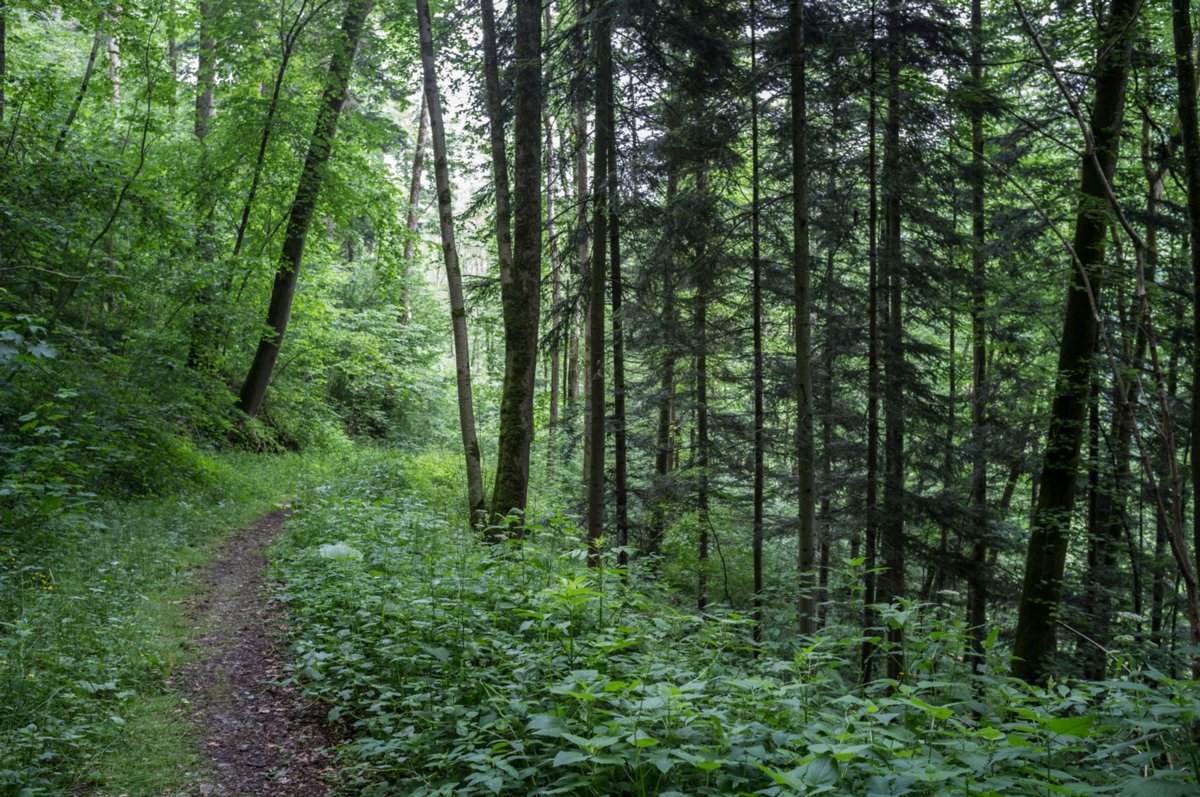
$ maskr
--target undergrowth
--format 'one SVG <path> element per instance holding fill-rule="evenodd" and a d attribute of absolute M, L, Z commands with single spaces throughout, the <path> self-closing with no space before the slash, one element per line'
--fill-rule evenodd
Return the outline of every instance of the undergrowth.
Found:
<path fill-rule="evenodd" d="M 1200 718 L 1199 686 L 1144 668 L 1120 680 L 1032 688 L 1002 675 L 1004 652 L 990 639 L 990 665 L 972 674 L 964 662 L 965 630 L 937 606 L 913 605 L 885 610 L 888 621 L 906 626 L 905 680 L 857 684 L 861 636 L 838 625 L 784 654 L 755 655 L 746 618 L 720 609 L 702 617 L 675 609 L 635 572 L 628 584 L 617 571 L 586 569 L 578 528 L 561 516 L 528 527 L 521 547 L 489 548 L 448 520 L 459 497 L 445 480 L 453 471 L 435 456 L 400 459 L 383 456 L 347 473 L 318 492 L 290 519 L 288 541 L 275 552 L 276 569 L 293 615 L 296 679 L 328 705 L 330 719 L 344 726 L 350 739 L 341 750 L 343 791 L 357 795 L 730 795 L 734 794 L 987 795 L 1112 794 L 1165 796 L 1196 794 L 1200 755 L 1192 735 Z"/>
<path fill-rule="evenodd" d="M 37 526 L 0 529 L 0 759 L 0 795 L 26 797 L 73 793 L 151 795 L 174 783 L 190 760 L 190 728 L 179 712 L 180 702 L 164 685 L 169 673 L 184 658 L 188 633 L 182 604 L 191 570 L 225 531 L 250 523 L 290 490 L 303 467 L 298 457 L 209 456 L 196 453 L 196 469 L 204 477 L 175 494 L 129 502 L 91 503 L 86 514 L 65 512 Z"/>

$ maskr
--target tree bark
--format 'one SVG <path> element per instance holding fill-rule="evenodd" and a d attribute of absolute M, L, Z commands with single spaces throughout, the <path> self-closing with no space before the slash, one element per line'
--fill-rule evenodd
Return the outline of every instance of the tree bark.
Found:
<path fill-rule="evenodd" d="M 516 0 L 514 163 L 513 247 L 507 279 L 501 254 L 501 286 L 505 341 L 505 373 L 500 408 L 500 426 L 496 473 L 491 510 L 493 518 L 524 511 L 527 499 L 531 449 L 534 433 L 533 411 L 541 282 L 542 227 L 541 200 L 541 134 L 542 112 L 541 81 L 541 3 L 534 0 Z M 504 238 L 499 219 L 507 213 L 507 202 L 501 205 L 501 188 L 507 201 L 507 181 L 497 178 L 498 242 Z M 494 114 L 489 113 L 493 118 L 493 155 L 498 141 L 503 152 L 503 128 L 497 134 Z M 505 165 L 494 161 L 494 173 Z M 484 0 L 485 15 L 491 2 Z"/>
<path fill-rule="evenodd" d="M 987 498 L 988 492 L 987 468 L 988 458 L 986 426 L 988 394 L 987 377 L 987 319 L 985 185 L 983 106 L 983 40 L 981 0 L 971 0 L 971 80 L 974 93 L 970 110 L 972 161 L 971 169 L 972 265 L 971 298 L 972 382 L 971 420 L 972 424 L 972 477 L 971 482 L 972 542 L 971 565 L 968 578 L 967 623 L 971 636 L 971 664 L 976 668 L 985 662 L 986 614 L 989 580 L 987 564 L 989 534 Z"/>
<path fill-rule="evenodd" d="M 1119 147 L 1122 115 L 1134 26 L 1131 22 L 1140 4 L 1135 0 L 1112 0 L 1101 37 L 1100 62 L 1084 155 L 1073 245 L 1079 264 L 1072 264 L 1057 370 L 1058 375 L 1045 448 L 1039 493 L 1033 515 L 1014 648 L 1013 676 L 1040 684 L 1053 674 L 1052 662 L 1057 640 L 1056 630 L 1082 439 L 1098 324 L 1091 304 L 1100 300 L 1101 278 L 1109 216 L 1105 188 L 1112 180 Z"/>
<path fill-rule="evenodd" d="M 877 139 L 877 27 L 875 2 L 871 0 L 870 25 L 867 135 L 868 139 L 868 336 L 867 434 L 864 536 L 864 597 L 863 626 L 865 631 L 861 657 L 861 678 L 864 683 L 872 680 L 875 645 L 871 637 L 878 620 L 875 608 L 877 591 L 878 493 L 880 376 L 879 331 L 878 212 Z"/>
<path fill-rule="evenodd" d="M 760 156 L 757 36 L 757 10 L 755 0 L 751 0 L 750 8 L 751 106 L 751 170 L 752 204 L 751 213 L 753 380 L 753 508 L 752 553 L 754 617 L 753 638 L 756 645 L 761 643 L 763 631 L 763 564 L 765 477 L 765 440 L 763 320 L 761 243 L 761 219 Z"/>
<path fill-rule="evenodd" d="M 112 29 L 105 35 L 105 50 L 108 63 L 108 73 L 110 85 L 110 96 L 112 108 L 119 109 L 121 99 L 121 83 L 120 70 L 121 66 L 120 41 L 118 32 L 121 9 L 120 5 L 115 5 L 110 12 L 105 13 L 105 19 Z"/>
<path fill-rule="evenodd" d="M 547 441 L 547 473 L 553 475 L 557 457 L 556 442 L 560 412 L 562 368 L 562 310 L 560 306 L 562 291 L 561 257 L 558 243 L 554 196 L 555 190 L 555 155 L 553 119 L 547 107 L 543 107 L 545 136 L 546 226 L 551 265 L 550 354 L 550 394 Z M 545 34 L 548 39 L 553 33 L 551 7 L 548 3 L 544 13 Z"/>
<path fill-rule="evenodd" d="M 424 154 L 428 136 L 428 103 L 424 92 L 422 91 L 418 119 L 418 130 L 412 164 L 408 207 L 406 217 L 406 229 L 408 234 L 403 251 L 404 273 L 404 282 L 402 298 L 402 313 L 401 322 L 406 325 L 411 322 L 412 317 L 410 281 L 412 277 L 418 226 L 419 206 L 424 165 Z"/>
<path fill-rule="evenodd" d="M 280 263 L 276 273 L 266 321 L 272 331 L 261 338 L 253 361 L 239 396 L 238 407 L 252 417 L 257 415 L 268 387 L 288 323 L 308 231 L 335 136 L 339 117 L 347 97 L 355 51 L 374 0 L 350 0 L 326 78 L 322 102 L 290 212 Z"/>
<path fill-rule="evenodd" d="M 609 257 L 612 310 L 613 384 L 614 483 L 618 554 L 618 566 L 625 567 L 628 563 L 629 524 L 628 513 L 628 466 L 626 420 L 624 354 L 624 331 L 619 214 L 619 190 L 614 91 L 616 81 L 613 77 L 608 82 L 609 94 L 607 104 L 609 134 L 608 175 Z"/>
<path fill-rule="evenodd" d="M 712 266 L 707 260 L 706 246 L 702 243 L 697 248 L 695 266 L 699 271 L 694 302 L 694 343 L 697 348 L 695 363 L 695 403 L 696 423 L 695 466 L 699 472 L 696 482 L 697 517 L 699 528 L 697 595 L 698 610 L 703 613 L 707 607 L 710 507 L 709 448 L 708 333 L 708 295 L 710 288 L 709 272 Z M 703 171 L 697 181 L 703 186 L 704 176 Z"/>
<path fill-rule="evenodd" d="M 482 41 L 486 102 L 489 126 L 489 143 L 491 152 L 493 184 L 496 197 L 495 230 L 499 268 L 502 283 L 511 282 L 513 263 L 512 238 L 512 210 L 505 136 L 505 123 L 499 79 L 495 15 L 492 0 L 480 0 L 482 23 Z"/>
<path fill-rule="evenodd" d="M 799 524 L 798 539 L 798 568 L 801 593 L 798 607 L 800 631 L 805 634 L 814 633 L 816 616 L 814 590 L 816 500 L 811 353 L 810 289 L 807 135 L 805 12 L 803 0 L 789 0 L 793 209 L 792 214 L 795 346 L 797 421 L 798 495 Z"/>
<path fill-rule="evenodd" d="M 196 253 L 199 263 L 210 273 L 215 258 L 215 227 L 213 215 L 214 196 L 211 188 L 206 140 L 210 133 L 215 110 L 214 97 L 216 69 L 216 42 L 212 33 L 213 5 L 202 1 L 199 5 L 199 24 L 196 92 L 193 122 L 193 134 L 198 144 L 198 155 L 197 215 L 200 221 L 196 235 Z M 214 317 L 212 274 L 204 273 L 201 277 L 195 299 L 188 352 L 186 362 L 190 369 L 211 372 L 214 368 L 213 339 L 217 331 L 217 321 Z"/>
<path fill-rule="evenodd" d="M 7 7 L 4 0 L 0 0 L 0 125 L 3 124 L 4 118 L 6 95 L 7 63 L 6 46 L 6 21 Z"/>
<path fill-rule="evenodd" d="M 1178 562 L 1186 580 L 1191 639 L 1193 645 L 1200 643 L 1200 611 L 1197 594 L 1196 573 L 1200 571 L 1200 460 L 1195 449 L 1200 442 L 1200 128 L 1197 117 L 1197 80 L 1189 0 L 1173 0 L 1173 29 L 1179 97 L 1179 120 L 1184 152 L 1184 172 L 1187 191 L 1188 235 L 1190 246 L 1190 262 L 1193 276 L 1192 401 L 1190 422 L 1192 447 L 1191 463 L 1193 523 L 1193 560 Z M 1179 546 L 1181 550 L 1186 544 L 1183 529 L 1179 529 Z M 1193 659 L 1192 673 L 1195 678 L 1200 665 Z"/>
<path fill-rule="evenodd" d="M 879 580 L 878 603 L 891 604 L 906 596 L 905 561 L 905 513 L 906 509 L 904 448 L 905 426 L 903 322 L 903 275 L 900 200 L 901 183 L 900 134 L 900 0 L 889 0 L 887 16 L 887 111 L 884 128 L 884 159 L 882 167 L 884 229 L 883 242 L 884 287 L 886 310 L 884 349 L 885 374 L 884 383 L 884 516 L 880 531 L 883 571 Z M 891 648 L 887 660 L 888 678 L 900 680 L 904 671 L 903 628 L 891 625 L 886 633 Z"/>
<path fill-rule="evenodd" d="M 55 158 L 63 150 L 75 119 L 86 95 L 95 67 L 95 63 L 103 37 L 102 30 L 102 20 L 99 20 L 80 86 L 57 137 L 53 151 Z"/>
<path fill-rule="evenodd" d="M 462 281 L 454 230 L 453 206 L 441 105 L 436 76 L 430 13 L 428 0 L 417 0 L 417 8 L 424 86 L 434 158 L 440 229 L 450 302 L 456 371 L 456 385 L 460 425 L 465 457 L 469 522 L 475 526 L 485 521 L 485 512 L 481 460 L 473 408 L 470 356 Z"/>
<path fill-rule="evenodd" d="M 286 71 L 294 50 L 297 39 L 312 18 L 298 15 L 281 38 L 280 62 L 277 68 L 267 108 L 251 178 L 251 183 L 242 205 L 232 256 L 235 261 L 242 250 L 251 212 L 260 183 L 274 121 L 280 102 Z"/>
<path fill-rule="evenodd" d="M 675 374 L 676 351 L 671 335 L 678 324 L 671 247 L 664 247 L 668 250 L 661 269 L 663 290 L 662 297 L 662 309 L 659 318 L 660 327 L 664 334 L 662 372 L 657 401 L 657 409 L 654 500 L 649 523 L 647 552 L 655 557 L 661 555 L 666 523 L 668 478 L 673 469 Z M 673 160 L 667 164 L 666 189 L 664 207 L 668 213 L 672 212 L 676 200 L 678 187 L 677 167 Z M 669 121 L 668 130 L 674 130 L 673 126 Z"/>
<path fill-rule="evenodd" d="M 587 524 L 588 564 L 595 567 L 600 565 L 600 545 L 604 530 L 605 454 L 605 368 L 604 347 L 605 283 L 604 266 L 608 232 L 607 181 L 607 157 L 612 148 L 611 107 L 613 73 L 611 43 L 611 5 L 606 4 L 594 9 L 593 43 L 596 57 L 595 136 L 593 171 L 594 188 L 593 192 L 592 255 L 589 273 L 589 311 L 588 364 L 590 414 L 587 421 L 590 432 L 587 454 L 588 469 L 587 480 L 588 518 Z"/>

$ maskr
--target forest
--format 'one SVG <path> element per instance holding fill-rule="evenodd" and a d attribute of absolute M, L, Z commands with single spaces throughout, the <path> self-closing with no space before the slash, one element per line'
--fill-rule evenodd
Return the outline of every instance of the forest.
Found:
<path fill-rule="evenodd" d="M 1200 271 L 1200 29 L 1185 0 L 0 0 L 0 797 L 314 795 L 1200 795 Z"/>

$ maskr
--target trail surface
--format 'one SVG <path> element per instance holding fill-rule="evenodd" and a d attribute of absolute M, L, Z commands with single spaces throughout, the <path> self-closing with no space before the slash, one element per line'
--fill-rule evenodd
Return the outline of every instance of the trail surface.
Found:
<path fill-rule="evenodd" d="M 194 660 L 173 678 L 174 686 L 192 702 L 194 720 L 203 732 L 202 751 L 209 768 L 191 788 L 170 797 L 317 797 L 329 793 L 335 772 L 328 755 L 332 743 L 322 723 L 322 711 L 295 688 L 278 683 L 285 673 L 284 609 L 272 601 L 265 585 L 266 547 L 281 531 L 287 513 L 278 509 L 225 541 L 217 557 L 198 573 L 198 592 L 191 607 L 192 619 L 201 634 Z"/>

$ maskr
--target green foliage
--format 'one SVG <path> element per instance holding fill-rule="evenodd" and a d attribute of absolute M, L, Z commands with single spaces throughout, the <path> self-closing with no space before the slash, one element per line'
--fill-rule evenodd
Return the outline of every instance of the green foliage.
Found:
<path fill-rule="evenodd" d="M 746 618 L 725 610 L 701 617 L 674 609 L 634 574 L 631 587 L 618 572 L 586 569 L 577 528 L 560 516 L 527 526 L 524 544 L 489 549 L 426 500 L 433 481 L 429 455 L 403 460 L 379 456 L 316 492 L 289 521 L 290 536 L 275 558 L 294 620 L 297 679 L 329 705 L 329 718 L 351 733 L 341 752 L 346 794 L 552 794 L 762 794 L 981 795 L 1194 793 L 1199 752 L 1191 734 L 1200 720 L 1200 685 L 1172 679 L 1155 670 L 1133 671 L 1125 680 L 1055 685 L 1043 691 L 992 673 L 970 675 L 963 657 L 968 642 L 962 626 L 937 606 L 917 604 L 887 609 L 883 619 L 906 629 L 904 680 L 857 685 L 860 635 L 850 627 L 833 626 L 806 646 L 754 657 Z M 994 664 L 1001 664 L 994 634 L 988 645 Z"/>
<path fill-rule="evenodd" d="M 0 529 L 0 706 L 0 795 L 19 797 L 72 793 L 89 786 L 140 795 L 157 794 L 180 775 L 176 765 L 191 757 L 190 727 L 175 716 L 182 698 L 168 690 L 165 679 L 186 655 L 187 628 L 182 607 L 192 571 L 221 532 L 248 523 L 293 486 L 296 475 L 310 469 L 294 458 L 211 457 L 193 454 L 206 476 L 176 494 L 132 503 L 95 503 L 88 514 L 60 514 L 34 527 Z"/>

